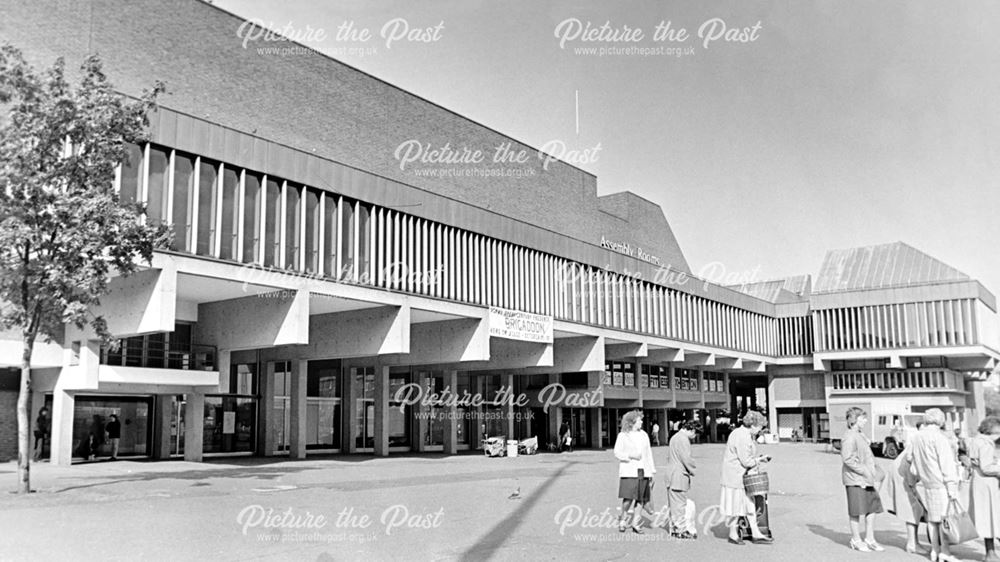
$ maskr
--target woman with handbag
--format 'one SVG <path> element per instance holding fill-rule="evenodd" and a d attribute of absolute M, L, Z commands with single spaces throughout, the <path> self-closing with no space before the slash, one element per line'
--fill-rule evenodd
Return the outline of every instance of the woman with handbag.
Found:
<path fill-rule="evenodd" d="M 852 407 L 847 410 L 846 415 L 847 430 L 842 438 L 841 453 L 843 463 L 842 472 L 842 481 L 847 493 L 848 512 L 852 537 L 849 547 L 862 552 L 885 551 L 874 538 L 874 516 L 884 510 L 879 495 L 875 487 L 886 476 L 876 466 L 869 440 L 862 432 L 868 421 L 867 413 L 862 408 Z M 861 519 L 865 522 L 865 540 L 861 538 Z"/>
<path fill-rule="evenodd" d="M 924 511 L 916 494 L 916 477 L 911 470 L 911 458 L 907 449 L 911 447 L 911 439 L 908 435 L 904 440 L 904 452 L 898 455 L 894 460 L 890 469 L 879 490 L 880 497 L 886 510 L 905 522 L 907 530 L 907 537 L 905 547 L 907 553 L 922 555 L 927 555 L 930 551 L 919 545 L 918 532 L 918 527 L 924 516 Z M 923 424 L 917 423 L 917 429 Z"/>
<path fill-rule="evenodd" d="M 942 531 L 942 523 L 949 514 L 949 510 L 957 503 L 959 478 L 955 453 L 948 438 L 942 430 L 945 424 L 945 416 L 942 410 L 932 407 L 924 413 L 923 424 L 912 439 L 913 444 L 903 451 L 912 458 L 912 469 L 917 477 L 917 494 L 926 513 L 930 539 L 931 553 L 931 560 L 950 562 L 955 560 L 950 553 L 949 541 Z"/>
<path fill-rule="evenodd" d="M 991 416 L 983 419 L 978 428 L 979 434 L 970 442 L 968 451 L 972 472 L 970 487 L 969 513 L 974 521 L 978 534 L 983 538 L 986 552 L 985 561 L 990 562 L 1000 562 L 1000 557 L 995 552 L 995 539 L 1000 536 L 1000 482 L 998 478 L 1000 474 L 1000 462 L 995 449 L 997 440 L 1000 436 L 1000 418 Z"/>
<path fill-rule="evenodd" d="M 755 503 L 744 487 L 744 475 L 758 468 L 759 464 L 766 461 L 767 455 L 757 455 L 756 438 L 766 424 L 764 416 L 758 412 L 749 411 L 742 420 L 742 426 L 732 431 L 728 438 L 723 460 L 721 482 L 720 511 L 725 516 L 729 530 L 729 543 L 740 545 L 744 544 L 738 530 L 739 516 L 747 517 L 754 543 L 772 543 L 772 539 L 764 535 L 759 528 L 757 520 Z"/>
<path fill-rule="evenodd" d="M 624 533 L 628 524 L 628 512 L 632 507 L 634 515 L 630 525 L 634 533 L 642 534 L 641 521 L 643 505 L 649 502 L 653 476 L 656 472 L 648 434 L 642 430 L 642 413 L 638 411 L 630 411 L 623 416 L 614 449 L 615 456 L 619 461 L 619 497 L 622 501 L 622 514 L 619 523 L 619 531 Z"/>

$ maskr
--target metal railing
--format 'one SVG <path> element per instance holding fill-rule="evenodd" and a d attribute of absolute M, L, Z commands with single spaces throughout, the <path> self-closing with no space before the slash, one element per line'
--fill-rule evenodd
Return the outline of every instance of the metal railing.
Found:
<path fill-rule="evenodd" d="M 175 342 L 171 343 L 147 336 L 122 340 L 116 351 L 106 347 L 101 348 L 101 364 L 131 367 L 214 371 L 216 367 L 217 350 L 214 346 L 199 344 L 184 345 Z"/>
<path fill-rule="evenodd" d="M 843 392 L 873 392 L 927 390 L 941 390 L 960 391 L 964 390 L 964 382 L 962 374 L 946 369 L 910 369 L 906 370 L 882 370 L 837 372 L 833 373 L 833 390 Z"/>

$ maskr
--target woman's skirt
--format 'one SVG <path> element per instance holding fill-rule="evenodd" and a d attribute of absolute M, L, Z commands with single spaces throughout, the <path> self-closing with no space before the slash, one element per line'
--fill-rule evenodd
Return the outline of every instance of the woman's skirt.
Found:
<path fill-rule="evenodd" d="M 925 510 L 927 523 L 939 523 L 943 520 L 948 508 L 949 500 L 946 488 L 927 488 L 918 484 L 917 487 L 917 494 L 919 499 Z"/>
<path fill-rule="evenodd" d="M 755 516 L 756 510 L 753 499 L 747 494 L 744 488 L 732 488 L 723 486 L 721 490 L 720 501 L 720 510 L 723 516 L 729 517 L 736 516 Z"/>
<path fill-rule="evenodd" d="M 883 512 L 883 508 L 879 494 L 874 487 L 846 486 L 847 499 L 848 505 L 848 512 L 850 517 L 862 517 L 872 514 Z"/>
<path fill-rule="evenodd" d="M 649 485 L 651 479 L 644 477 L 644 470 L 638 469 L 638 477 L 624 477 L 620 478 L 619 489 L 619 498 L 625 500 L 634 500 L 640 503 L 647 503 L 650 498 L 650 492 Z"/>

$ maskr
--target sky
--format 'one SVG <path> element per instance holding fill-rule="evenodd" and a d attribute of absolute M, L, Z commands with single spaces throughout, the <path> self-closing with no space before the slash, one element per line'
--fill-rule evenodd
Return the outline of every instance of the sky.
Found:
<path fill-rule="evenodd" d="M 1000 293 L 1000 35 L 990 23 L 1000 22 L 1000 4 L 992 0 L 951 3 L 912 1 L 767 2 L 463 0 L 380 1 L 364 0 L 215 0 L 219 7 L 298 37 L 302 43 L 534 147 L 561 140 L 582 169 L 597 175 L 599 195 L 629 190 L 661 205 L 693 271 L 747 281 L 818 272 L 825 250 L 903 241 L 980 280 L 992 293 Z M 370 32 L 370 40 L 336 38 L 338 29 Z M 648 54 L 606 54 L 627 47 L 663 50 Z M 668 23 L 674 37 L 656 42 L 654 32 Z"/>

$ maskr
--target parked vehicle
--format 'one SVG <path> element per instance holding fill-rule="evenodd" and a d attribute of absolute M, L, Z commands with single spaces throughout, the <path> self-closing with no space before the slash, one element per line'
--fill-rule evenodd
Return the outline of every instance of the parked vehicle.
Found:
<path fill-rule="evenodd" d="M 922 418 L 922 414 L 910 412 L 910 404 L 896 400 L 873 400 L 868 402 L 863 401 L 829 404 L 828 409 L 830 416 L 830 434 L 833 447 L 839 451 L 841 439 L 846 429 L 846 411 L 853 407 L 859 407 L 869 413 L 870 421 L 865 430 L 867 436 L 875 453 L 890 459 L 895 459 L 902 450 L 910 432 L 916 430 L 916 425 Z"/>

